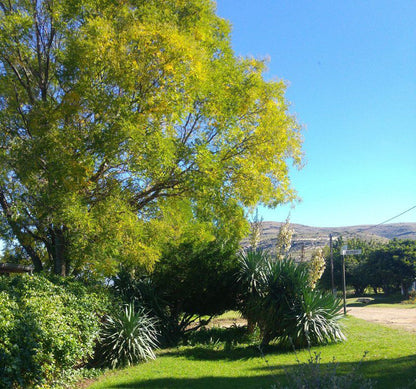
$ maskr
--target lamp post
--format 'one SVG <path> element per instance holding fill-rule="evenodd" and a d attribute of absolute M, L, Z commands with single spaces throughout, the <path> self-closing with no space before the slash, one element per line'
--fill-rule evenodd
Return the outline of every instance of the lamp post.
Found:
<path fill-rule="evenodd" d="M 334 295 L 336 294 L 334 280 L 334 273 L 333 256 L 333 251 L 332 238 L 332 234 L 329 234 L 330 242 L 330 255 L 331 273 L 331 284 L 332 292 Z"/>

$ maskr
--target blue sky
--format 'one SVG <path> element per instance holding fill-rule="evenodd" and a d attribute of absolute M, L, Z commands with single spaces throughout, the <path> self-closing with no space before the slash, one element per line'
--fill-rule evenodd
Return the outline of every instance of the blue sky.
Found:
<path fill-rule="evenodd" d="M 303 201 L 292 209 L 285 205 L 272 210 L 259 208 L 264 220 L 282 221 L 291 213 L 291 222 L 315 226 L 339 226 L 380 223 L 416 205 L 416 1 L 409 0 L 217 0 L 217 14 L 230 21 L 233 28 L 232 35 L 233 47 L 237 55 L 269 58 L 269 70 L 265 76 L 269 79 L 283 79 L 288 83 L 287 98 L 292 103 L 291 110 L 304 126 L 304 149 L 306 166 L 300 171 L 291 171 L 292 183 Z M 416 222 L 415 209 L 391 222 Z"/>

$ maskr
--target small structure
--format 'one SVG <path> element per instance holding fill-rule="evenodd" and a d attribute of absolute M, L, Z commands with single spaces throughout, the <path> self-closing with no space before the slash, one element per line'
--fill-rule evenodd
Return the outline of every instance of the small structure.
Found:
<path fill-rule="evenodd" d="M 32 274 L 35 267 L 31 266 L 23 265 L 8 263 L 0 263 L 0 274 L 22 273 L 27 273 Z"/>
<path fill-rule="evenodd" d="M 371 303 L 374 299 L 372 298 L 359 298 L 358 297 L 357 302 L 367 304 Z"/>

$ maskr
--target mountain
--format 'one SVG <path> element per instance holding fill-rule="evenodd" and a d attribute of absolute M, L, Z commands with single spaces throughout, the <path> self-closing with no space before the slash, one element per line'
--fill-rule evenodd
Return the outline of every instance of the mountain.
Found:
<path fill-rule="evenodd" d="M 304 250 L 304 257 L 308 258 L 314 249 L 325 246 L 329 244 L 329 233 L 335 239 L 340 236 L 346 239 L 356 237 L 365 240 L 373 240 L 383 242 L 396 238 L 399 239 L 416 239 L 416 223 L 394 223 L 375 226 L 371 225 L 365 225 L 341 227 L 314 227 L 297 224 L 290 225 L 294 232 L 292 239 L 292 243 L 291 254 L 296 257 L 301 255 L 302 250 Z M 262 237 L 260 247 L 267 249 L 273 252 L 275 247 L 280 226 L 284 223 L 276 222 L 262 222 Z"/>

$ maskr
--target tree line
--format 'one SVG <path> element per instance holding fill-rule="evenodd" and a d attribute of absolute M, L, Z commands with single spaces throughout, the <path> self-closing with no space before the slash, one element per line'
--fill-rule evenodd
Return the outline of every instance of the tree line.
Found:
<path fill-rule="evenodd" d="M 388 294 L 400 292 L 406 295 L 416 278 L 416 240 L 402 240 L 394 239 L 386 243 L 381 243 L 373 241 L 367 241 L 356 238 L 346 239 L 341 238 L 336 239 L 333 245 L 333 254 L 334 276 L 335 286 L 338 290 L 342 290 L 342 262 L 341 247 L 347 244 L 349 249 L 361 249 L 363 254 L 352 256 L 345 256 L 346 280 L 347 285 L 353 288 L 356 295 L 363 295 L 367 288 L 371 288 L 374 293 L 383 292 Z M 329 248 L 325 249 L 326 268 L 320 282 L 323 287 L 331 289 L 331 268 Z"/>

